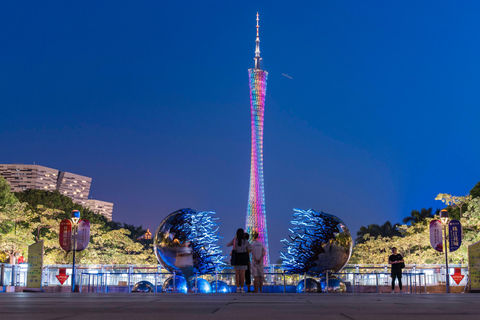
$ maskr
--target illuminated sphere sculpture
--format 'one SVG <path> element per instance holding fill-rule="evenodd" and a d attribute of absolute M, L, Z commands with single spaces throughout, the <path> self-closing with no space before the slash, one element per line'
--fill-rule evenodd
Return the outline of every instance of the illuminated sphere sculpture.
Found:
<path fill-rule="evenodd" d="M 176 265 L 177 252 L 182 244 L 189 242 L 193 252 L 194 272 L 201 274 L 215 272 L 215 270 L 221 270 L 225 264 L 222 260 L 221 252 L 217 243 L 219 239 L 218 232 L 218 225 L 215 221 L 214 212 L 208 211 L 197 212 L 192 209 L 181 209 L 170 214 L 160 224 L 156 232 L 154 240 L 154 251 L 160 264 L 171 272 L 175 271 L 178 275 L 182 272 Z"/>
<path fill-rule="evenodd" d="M 140 281 L 133 286 L 132 291 L 133 292 L 142 292 L 144 293 L 155 292 L 155 288 L 153 284 L 147 281 Z"/>
<path fill-rule="evenodd" d="M 202 278 L 199 278 L 195 279 L 195 277 L 191 277 L 190 280 L 190 282 L 191 288 L 195 288 L 195 282 L 197 282 L 196 285 L 196 292 L 199 293 L 212 293 L 212 288 L 209 282 L 206 280 Z"/>
<path fill-rule="evenodd" d="M 175 291 L 174 289 L 173 276 L 170 277 L 166 279 L 162 287 L 162 291 L 165 292 L 172 292 L 187 293 L 187 284 L 185 278 L 182 276 L 175 275 Z"/>
<path fill-rule="evenodd" d="M 294 219 L 290 222 L 295 226 L 289 229 L 292 233 L 289 238 L 281 241 L 288 251 L 281 254 L 283 268 L 288 272 L 295 273 L 302 273 L 306 272 L 316 274 L 323 274 L 326 272 L 334 273 L 340 271 L 346 264 L 351 256 L 353 244 L 351 235 L 345 224 L 336 216 L 321 212 L 317 212 L 311 209 L 308 210 L 294 209 Z"/>
<path fill-rule="evenodd" d="M 316 293 L 321 292 L 321 288 L 320 285 L 315 279 L 311 278 L 307 278 L 306 281 L 306 288 L 304 291 L 305 285 L 305 279 L 300 280 L 296 287 L 296 292 L 299 293 L 305 293 L 303 292 L 310 293 Z"/>
<path fill-rule="evenodd" d="M 341 279 L 336 276 L 332 275 L 329 275 L 328 284 L 328 292 L 331 293 L 345 293 L 347 292 L 347 288 L 345 282 Z M 323 292 L 327 292 L 327 284 L 326 277 L 321 277 L 320 281 L 321 291 Z"/>
<path fill-rule="evenodd" d="M 230 293 L 230 286 L 226 283 L 223 281 L 217 281 L 217 283 L 215 283 L 215 281 L 210 282 L 210 283 L 212 290 L 213 293 L 217 292 L 220 293 Z"/>

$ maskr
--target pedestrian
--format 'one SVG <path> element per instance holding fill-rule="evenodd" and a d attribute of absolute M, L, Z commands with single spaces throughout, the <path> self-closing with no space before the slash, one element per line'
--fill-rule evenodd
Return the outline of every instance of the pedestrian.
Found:
<path fill-rule="evenodd" d="M 262 292 L 264 276 L 264 268 L 263 261 L 265 254 L 265 249 L 262 243 L 258 239 L 259 235 L 257 231 L 252 232 L 252 241 L 250 245 L 251 254 L 252 254 L 251 268 L 251 272 L 254 278 L 254 288 L 253 292 L 255 293 Z"/>
<path fill-rule="evenodd" d="M 247 291 L 248 293 L 252 292 L 251 289 L 251 268 L 250 257 L 250 253 L 248 256 L 248 262 L 247 269 L 245 272 L 245 283 L 247 287 Z M 246 242 L 248 243 L 249 238 L 249 234 L 247 233 L 244 234 Z M 247 251 L 250 252 L 249 244 L 247 247 Z"/>
<path fill-rule="evenodd" d="M 403 258 L 401 254 L 397 254 L 397 249 L 398 248 L 394 247 L 390 250 L 392 250 L 392 255 L 389 256 L 388 262 L 391 266 L 392 289 L 392 293 L 394 293 L 395 287 L 395 280 L 397 277 L 399 286 L 400 292 L 401 294 L 402 290 L 402 268 L 405 266 Z"/>
<path fill-rule="evenodd" d="M 178 245 L 176 255 L 175 266 L 181 270 L 187 284 L 187 292 L 194 292 L 191 283 L 189 279 L 193 274 L 194 269 L 193 256 L 193 251 L 189 241 L 185 241 L 185 242 Z"/>
<path fill-rule="evenodd" d="M 244 229 L 239 228 L 236 233 L 236 237 L 226 245 L 229 246 L 233 246 L 232 255 L 235 272 L 235 280 L 237 288 L 235 292 L 244 292 L 243 286 L 245 281 L 245 270 L 247 270 L 248 260 L 248 254 L 247 250 L 248 246 L 248 242 L 244 238 Z"/>

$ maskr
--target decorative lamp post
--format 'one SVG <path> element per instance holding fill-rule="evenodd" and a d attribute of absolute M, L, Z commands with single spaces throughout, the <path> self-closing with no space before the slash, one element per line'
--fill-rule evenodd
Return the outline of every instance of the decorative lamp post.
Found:
<path fill-rule="evenodd" d="M 73 233 L 73 256 L 72 277 L 72 292 L 75 292 L 75 281 L 76 281 L 75 277 L 76 273 L 75 266 L 75 258 L 77 238 L 78 223 L 80 219 L 80 211 L 76 210 L 73 210 L 71 214 L 71 218 Z"/>
<path fill-rule="evenodd" d="M 450 286 L 448 266 L 447 242 L 447 239 L 446 228 L 449 221 L 449 213 L 446 209 L 442 209 L 440 212 L 440 219 L 442 223 L 444 232 L 444 243 L 445 259 L 446 273 L 445 271 L 446 283 L 446 293 L 450 293 Z"/>

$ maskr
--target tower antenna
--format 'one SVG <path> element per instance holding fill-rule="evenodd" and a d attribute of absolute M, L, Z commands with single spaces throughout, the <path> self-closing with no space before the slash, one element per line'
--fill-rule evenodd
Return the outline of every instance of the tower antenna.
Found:
<path fill-rule="evenodd" d="M 260 62 L 262 59 L 260 56 L 260 48 L 259 29 L 259 15 L 257 11 L 256 20 L 257 22 L 256 27 L 257 31 L 256 38 L 256 42 L 255 59 L 254 57 L 255 63 L 255 68 L 253 69 L 260 69 Z"/>

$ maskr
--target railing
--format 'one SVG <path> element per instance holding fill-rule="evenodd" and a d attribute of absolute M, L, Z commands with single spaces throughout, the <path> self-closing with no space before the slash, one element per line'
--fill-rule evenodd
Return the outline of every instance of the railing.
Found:
<path fill-rule="evenodd" d="M 101 292 L 105 292 L 112 286 L 128 287 L 128 292 L 138 281 L 149 281 L 157 287 L 161 286 L 172 274 L 159 265 L 89 265 L 77 267 L 77 283 Z M 343 280 L 352 292 L 359 292 L 359 286 L 376 287 L 376 293 L 382 287 L 391 285 L 390 269 L 388 265 L 348 265 L 339 273 L 333 274 Z M 426 292 L 426 286 L 444 285 L 445 277 L 445 268 L 441 265 L 407 265 L 403 272 L 405 289 L 411 293 Z M 278 286 L 281 291 L 286 292 L 288 287 L 295 286 L 304 278 L 306 274 L 287 274 L 279 265 L 273 265 L 265 269 L 265 286 Z M 25 286 L 28 268 L 27 264 L 12 265 L 8 264 L 0 264 L 0 286 Z M 65 269 L 66 274 L 70 276 L 63 286 L 71 286 L 71 265 L 48 265 L 43 268 L 43 287 L 61 285 L 55 276 L 59 274 L 59 269 Z M 230 267 L 219 272 L 197 276 L 210 281 L 219 280 L 234 286 L 234 272 Z M 450 281 L 451 286 L 466 287 L 468 276 L 468 267 L 460 265 L 450 265 L 449 274 L 454 274 L 455 269 L 465 276 L 459 284 Z"/>

